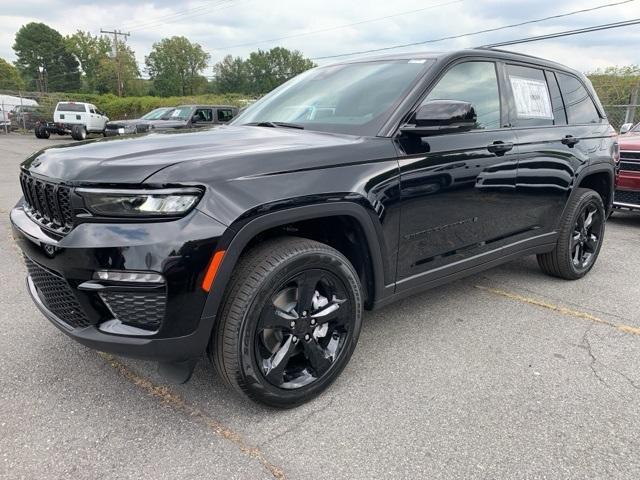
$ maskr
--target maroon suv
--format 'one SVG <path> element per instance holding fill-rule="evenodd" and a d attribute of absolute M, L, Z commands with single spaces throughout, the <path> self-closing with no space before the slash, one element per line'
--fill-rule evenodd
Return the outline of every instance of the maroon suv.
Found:
<path fill-rule="evenodd" d="M 619 137 L 620 155 L 619 171 L 616 177 L 616 186 L 614 200 L 614 207 L 620 209 L 640 210 L 640 124 L 638 124 L 627 133 Z"/>

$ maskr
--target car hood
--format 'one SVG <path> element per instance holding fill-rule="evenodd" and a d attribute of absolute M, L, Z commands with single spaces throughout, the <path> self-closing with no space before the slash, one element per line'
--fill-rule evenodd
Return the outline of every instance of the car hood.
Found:
<path fill-rule="evenodd" d="M 640 151 L 640 134 L 626 134 L 618 137 L 618 142 L 621 150 L 636 150 Z"/>
<path fill-rule="evenodd" d="M 349 136 L 293 129 L 246 126 L 223 126 L 194 132 L 154 133 L 137 137 L 124 137 L 106 138 L 52 147 L 35 153 L 22 163 L 22 167 L 34 174 L 73 184 L 93 183 L 104 184 L 139 184 L 155 173 L 170 166 L 175 166 L 187 179 L 189 169 L 182 169 L 179 165 L 192 162 L 223 179 L 235 176 L 266 174 L 285 169 L 290 170 L 318 167 L 329 158 L 346 161 L 342 155 L 349 155 L 349 149 L 344 147 L 363 143 L 362 137 Z M 367 158 L 366 149 L 357 148 L 358 155 Z M 356 155 L 352 155 L 351 161 L 357 161 Z"/>

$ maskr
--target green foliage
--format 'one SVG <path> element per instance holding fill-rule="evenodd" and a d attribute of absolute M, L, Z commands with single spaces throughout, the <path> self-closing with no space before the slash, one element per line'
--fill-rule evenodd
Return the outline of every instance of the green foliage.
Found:
<path fill-rule="evenodd" d="M 266 51 L 260 50 L 251 53 L 245 61 L 239 57 L 227 56 L 214 66 L 216 91 L 223 92 L 240 92 L 255 95 L 261 95 L 267 93 L 291 78 L 315 66 L 313 62 L 296 50 L 292 51 L 282 47 L 276 47 Z"/>
<path fill-rule="evenodd" d="M 0 57 L 0 89 L 4 89 L 17 90 L 24 88 L 24 83 L 17 68 Z"/>
<path fill-rule="evenodd" d="M 636 65 L 621 67 L 609 67 L 605 69 L 598 70 L 588 75 L 601 101 L 605 105 L 627 105 L 631 97 L 632 91 L 640 85 L 640 67 Z"/>
<path fill-rule="evenodd" d="M 100 60 L 96 73 L 97 86 L 95 90 L 99 93 L 118 93 L 118 88 L 117 84 L 118 78 L 118 65 L 120 69 L 120 79 L 122 86 L 123 95 L 129 95 L 139 91 L 139 78 L 140 74 L 133 50 L 127 46 L 120 43 L 118 47 L 118 57 L 105 57 Z"/>
<path fill-rule="evenodd" d="M 84 74 L 86 85 L 86 90 L 91 92 L 96 90 L 99 84 L 98 79 L 98 71 L 101 61 L 108 59 L 112 49 L 112 43 L 108 36 L 93 36 L 88 32 L 84 32 L 79 30 L 74 34 L 66 37 L 65 42 L 68 51 L 74 55 L 78 61 L 81 69 Z"/>
<path fill-rule="evenodd" d="M 87 102 L 96 105 L 100 110 L 105 112 L 110 119 L 137 118 L 155 108 L 167 106 L 176 106 L 186 104 L 223 105 L 244 106 L 249 100 L 246 96 L 235 94 L 222 95 L 218 94 L 208 94 L 192 96 L 167 97 L 163 98 L 155 96 L 119 97 L 113 94 L 98 94 L 80 93 L 76 94 L 62 93 L 53 93 L 34 98 L 39 102 L 44 118 L 52 121 L 55 105 L 60 101 L 66 101 Z"/>
<path fill-rule="evenodd" d="M 32 22 L 22 26 L 17 33 L 13 47 L 17 57 L 16 65 L 24 78 L 28 83 L 29 88 L 38 89 L 39 68 L 42 68 L 48 89 L 52 91 L 77 91 L 81 85 L 77 59 L 67 50 L 67 46 L 61 34 L 43 23 Z"/>
<path fill-rule="evenodd" d="M 196 94 L 206 91 L 207 85 L 206 79 L 200 73 L 206 69 L 210 56 L 202 48 L 199 44 L 190 42 L 187 38 L 175 36 L 153 44 L 152 52 L 145 59 L 146 66 L 153 81 L 154 93 L 161 96 Z"/>

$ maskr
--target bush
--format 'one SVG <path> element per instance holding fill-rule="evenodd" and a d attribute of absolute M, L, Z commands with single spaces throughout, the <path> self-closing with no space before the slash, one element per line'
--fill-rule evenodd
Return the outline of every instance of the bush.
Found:
<path fill-rule="evenodd" d="M 112 120 L 118 119 L 137 118 L 158 107 L 175 106 L 186 104 L 221 105 L 229 105 L 241 107 L 253 101 L 245 95 L 237 94 L 206 94 L 194 96 L 176 97 L 155 97 L 151 96 L 129 97 L 118 97 L 112 94 L 62 93 L 53 93 L 41 94 L 35 93 L 28 96 L 37 100 L 40 105 L 40 109 L 50 121 L 53 117 L 53 112 L 57 103 L 61 101 L 68 101 L 85 102 L 93 104 L 107 115 Z"/>

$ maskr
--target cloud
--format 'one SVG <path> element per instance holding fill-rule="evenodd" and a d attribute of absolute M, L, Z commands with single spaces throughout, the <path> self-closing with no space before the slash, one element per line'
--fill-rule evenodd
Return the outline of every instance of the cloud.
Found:
<path fill-rule="evenodd" d="M 182 35 L 201 44 L 212 56 L 212 64 L 229 54 L 243 56 L 258 48 L 266 49 L 279 45 L 300 50 L 310 58 L 416 42 L 490 28 L 601 5 L 617 0 L 587 0 L 560 2 L 549 0 L 520 0 L 516 1 L 486 0 L 479 2 L 471 0 L 431 0 L 427 3 L 417 0 L 399 0 L 395 2 L 371 0 L 362 9 L 362 3 L 339 0 L 279 0 L 275 2 L 260 0 L 220 0 L 176 2 L 172 0 L 158 0 L 135 2 L 115 0 L 111 2 L 85 1 L 75 2 L 72 12 L 65 0 L 49 0 L 44 10 L 40 1 L 25 0 L 4 6 L 0 14 L 0 56 L 14 61 L 13 42 L 15 33 L 21 25 L 30 21 L 43 22 L 67 35 L 79 29 L 97 34 L 101 28 L 109 29 L 118 28 L 132 33 L 127 43 L 135 50 L 139 64 L 143 63 L 153 44 L 165 36 Z M 636 26 L 547 41 L 509 47 L 516 50 L 552 59 L 583 71 L 590 71 L 607 65 L 640 63 L 639 54 L 640 27 Z M 411 47 L 410 50 L 448 50 L 634 18 L 640 17 L 640 1 L 525 26 L 474 36 Z M 369 21 L 386 15 L 392 18 Z M 291 36 L 277 41 L 265 40 Z M 397 14 L 420 9 L 405 15 Z"/>

